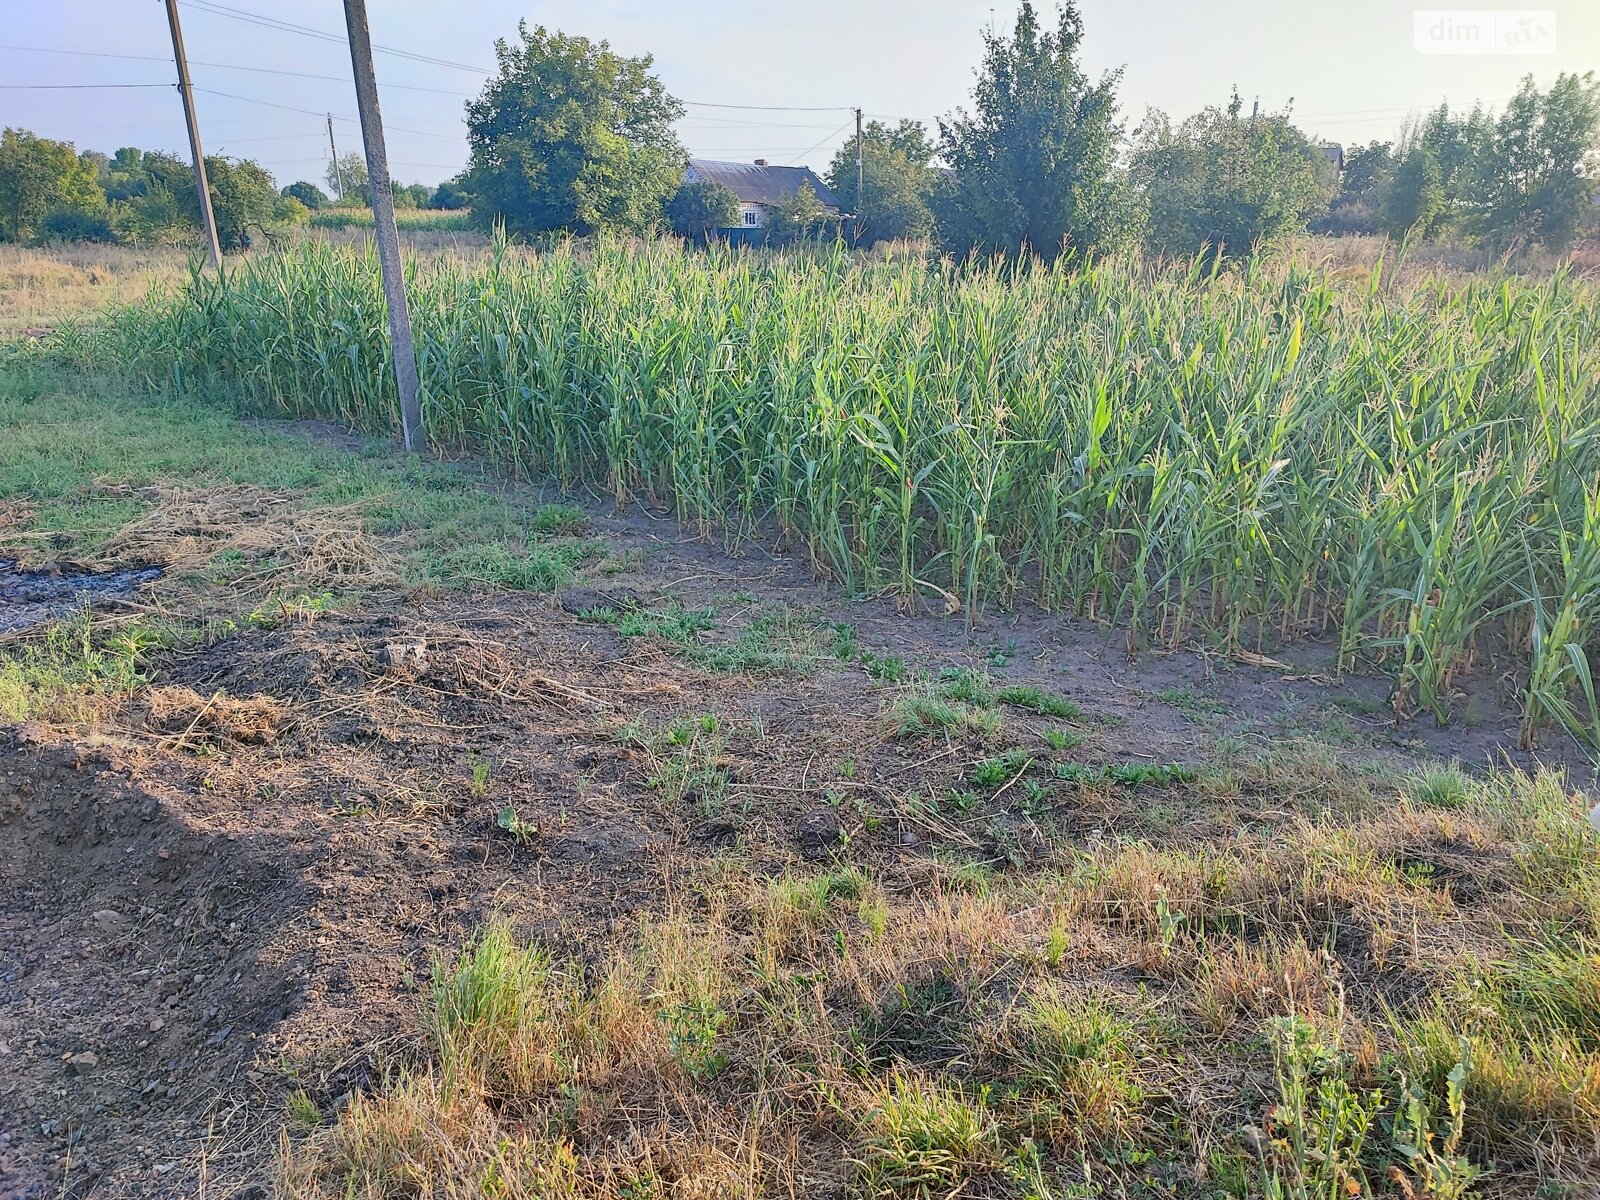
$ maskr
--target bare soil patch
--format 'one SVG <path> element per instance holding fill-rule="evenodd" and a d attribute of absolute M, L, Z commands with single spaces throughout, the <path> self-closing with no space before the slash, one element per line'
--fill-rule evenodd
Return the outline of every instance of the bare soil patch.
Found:
<path fill-rule="evenodd" d="M 1096 847 L 1125 835 L 1176 847 L 1338 805 L 1339 790 L 1313 771 L 1199 796 L 1162 786 L 1059 786 L 1044 801 L 1002 782 L 965 809 L 938 802 L 967 788 L 980 764 L 1012 752 L 1046 768 L 1207 763 L 1225 741 L 1241 756 L 1311 739 L 1331 764 L 1379 763 L 1399 775 L 1449 755 L 1472 765 L 1539 765 L 1516 747 L 1516 715 L 1486 686 L 1472 729 L 1393 723 L 1379 681 L 1327 678 L 1312 646 L 1298 665 L 1237 663 L 1198 651 L 1130 661 L 1115 632 L 1037 612 L 987 616 L 975 624 L 841 597 L 797 560 L 753 546 L 737 558 L 647 515 L 589 510 L 606 566 L 557 596 L 399 591 L 382 545 L 366 534 L 358 512 L 305 514 L 265 488 L 170 491 L 105 543 L 103 562 L 161 562 L 171 575 L 209 570 L 223 552 L 247 565 L 225 587 L 260 587 L 279 576 L 362 596 L 327 613 L 301 612 L 156 653 L 146 683 L 95 726 L 22 724 L 0 736 L 0 1196 L 267 1196 L 292 1096 L 302 1091 L 325 1121 L 422 1051 L 416 1019 L 435 953 L 458 946 L 496 914 L 561 955 L 596 966 L 615 954 L 618 932 L 670 907 L 709 859 L 736 848 L 741 871 L 758 880 L 841 860 L 871 872 L 896 896 L 917 896 L 954 856 L 992 871 L 1029 872 L 1071 846 Z M 921 740 L 894 737 L 884 720 L 916 680 L 962 670 L 1064 696 L 1082 712 L 1068 723 L 1012 705 L 994 730 L 955 728 Z M 867 1055 L 931 1070 L 951 1064 L 969 1043 L 952 981 L 930 972 L 922 1009 L 883 1011 L 867 1029 Z M 1455 906 L 1475 903 L 1504 863 L 1435 827 L 1393 860 Z M 802 670 L 717 669 L 703 665 L 777 612 L 801 646 Z M 1377 967 L 1368 934 L 1354 926 L 1333 948 L 1360 989 L 1394 1003 L 1421 986 Z M 710 613 L 687 645 L 596 617 L 596 612 Z M 1109 943 L 1084 946 L 1084 966 L 1141 987 L 1161 978 Z M 1282 981 L 1268 973 L 1217 1011 L 1250 1011 Z M 1115 898 L 1131 924 L 1161 920 L 1129 887 Z M 1586 780 L 1580 756 L 1561 745 L 1546 757 Z M 1067 750 L 1040 740 L 1065 723 L 1074 733 Z M 1256 972 L 1245 940 L 1238 974 Z M 681 724 L 684 740 L 652 738 Z"/>

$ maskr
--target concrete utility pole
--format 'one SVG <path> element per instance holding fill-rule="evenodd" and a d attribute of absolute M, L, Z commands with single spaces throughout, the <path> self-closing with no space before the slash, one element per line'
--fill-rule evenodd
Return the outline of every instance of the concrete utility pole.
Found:
<path fill-rule="evenodd" d="M 331 112 L 327 116 L 327 128 L 329 139 L 333 170 L 338 194 L 341 201 L 344 197 L 344 188 L 338 154 L 334 137 L 334 133 Z"/>
<path fill-rule="evenodd" d="M 351 55 L 375 222 L 375 234 L 387 304 L 405 448 L 419 453 L 426 449 L 420 409 L 419 381 L 392 198 L 392 182 L 388 166 L 374 71 L 365 0 L 344 0 Z"/>
<path fill-rule="evenodd" d="M 220 267 L 221 253 L 210 193 L 200 133 L 192 95 L 192 90 L 177 7 L 177 0 L 164 0 L 168 19 L 179 80 L 178 87 L 183 104 L 192 156 L 201 217 L 211 265 L 215 268 Z"/>
<path fill-rule="evenodd" d="M 855 110 L 856 142 L 856 163 L 857 187 L 855 201 L 855 241 L 859 243 L 861 231 L 861 215 L 864 172 L 863 163 L 863 112 L 858 106 Z"/>

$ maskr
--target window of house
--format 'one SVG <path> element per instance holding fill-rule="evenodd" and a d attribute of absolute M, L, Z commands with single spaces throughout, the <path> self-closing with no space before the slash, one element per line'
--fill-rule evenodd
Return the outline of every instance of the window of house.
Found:
<path fill-rule="evenodd" d="M 745 210 L 743 214 L 743 221 L 746 226 L 755 226 L 759 224 L 759 212 L 752 209 L 750 210 Z"/>

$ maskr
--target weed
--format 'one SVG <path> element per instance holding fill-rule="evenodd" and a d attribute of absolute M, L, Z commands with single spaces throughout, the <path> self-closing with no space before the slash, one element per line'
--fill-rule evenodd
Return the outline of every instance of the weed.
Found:
<path fill-rule="evenodd" d="M 1076 720 L 1083 715 L 1080 707 L 1068 698 L 1053 694 L 1033 685 L 1015 685 L 1002 688 L 996 693 L 999 700 L 1010 705 L 1062 720 Z"/>
<path fill-rule="evenodd" d="M 520 817 L 515 807 L 507 803 L 497 812 L 496 825 L 508 835 L 515 842 L 524 846 L 538 839 L 540 832 L 538 825 Z"/>
<path fill-rule="evenodd" d="M 291 1128 L 301 1133 L 315 1128 L 321 1123 L 322 1115 L 314 1099 L 303 1089 L 296 1089 L 287 1096 L 285 1103 L 288 1120 Z"/>
<path fill-rule="evenodd" d="M 992 791 L 1010 783 L 1027 770 L 1033 760 L 1025 752 L 1018 750 L 979 761 L 972 766 L 968 773 L 968 782 L 976 788 Z"/>
<path fill-rule="evenodd" d="M 882 656 L 868 652 L 861 656 L 862 667 L 870 677 L 880 682 L 891 684 L 901 682 L 906 677 L 907 671 L 905 663 L 901 658 L 890 655 Z"/>
<path fill-rule="evenodd" d="M 1417 773 L 1410 782 L 1410 796 L 1419 804 L 1435 808 L 1458 809 L 1464 806 L 1471 794 L 1471 782 L 1456 766 L 1428 767 Z"/>
<path fill-rule="evenodd" d="M 998 1172 L 1002 1161 L 999 1133 L 981 1098 L 974 1099 L 953 1088 L 930 1080 L 897 1076 L 878 1096 L 874 1113 L 865 1128 L 857 1162 L 859 1193 L 874 1200 L 958 1195 L 975 1177 Z"/>
<path fill-rule="evenodd" d="M 940 693 L 946 699 L 971 705 L 980 709 L 993 707 L 995 700 L 992 686 L 986 674 L 967 668 L 956 668 L 944 671 L 941 676 Z"/>
<path fill-rule="evenodd" d="M 1227 712 L 1226 706 L 1194 687 L 1189 685 L 1160 690 L 1156 698 L 1176 708 L 1190 720 L 1201 723 Z"/>
<path fill-rule="evenodd" d="M 1042 731 L 1042 737 L 1046 744 L 1051 750 L 1062 752 L 1076 749 L 1082 745 L 1085 739 L 1079 731 L 1057 728 L 1051 728 Z"/>
<path fill-rule="evenodd" d="M 917 692 L 897 698 L 884 715 L 885 723 L 896 736 L 904 738 L 924 738 L 958 726 L 962 719 L 960 711 L 947 701 L 931 694 Z"/>

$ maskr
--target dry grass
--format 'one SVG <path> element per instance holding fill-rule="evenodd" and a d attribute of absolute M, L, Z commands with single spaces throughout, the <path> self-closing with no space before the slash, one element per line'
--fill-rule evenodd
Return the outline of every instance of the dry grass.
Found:
<path fill-rule="evenodd" d="M 1511 776 L 1479 784 L 1450 812 L 1371 795 L 1369 815 L 1347 822 L 1298 819 L 1196 849 L 1128 843 L 1077 849 L 1046 874 L 998 875 L 988 890 L 954 889 L 933 876 L 895 880 L 843 866 L 761 880 L 738 857 L 712 862 L 662 916 L 642 921 L 606 963 L 561 963 L 499 922 L 439 969 L 423 1020 L 430 1047 L 325 1129 L 284 1143 L 281 1183 L 286 1196 L 1048 1196 L 1157 1189 L 1180 1195 L 1461 1195 L 1475 1170 L 1493 1166 L 1494 1194 L 1531 1195 L 1540 1180 L 1580 1185 L 1598 1167 L 1592 1133 L 1600 1113 L 1599 843 L 1558 779 Z"/>
<path fill-rule="evenodd" d="M 95 562 L 107 565 L 135 562 L 159 564 L 176 574 L 212 571 L 220 559 L 227 564 L 232 595 L 260 593 L 287 582 L 314 591 L 382 586 L 398 581 L 391 557 L 365 526 L 359 505 L 333 507 L 309 505 L 295 492 L 235 484 L 211 488 L 154 486 L 141 488 L 103 487 L 110 498 L 125 497 L 141 505 L 144 513 L 109 537 L 96 551 Z"/>
<path fill-rule="evenodd" d="M 206 698 L 184 684 L 145 688 L 140 694 L 145 710 L 147 725 L 168 735 L 165 746 L 170 749 L 189 749 L 199 746 L 231 743 L 260 744 L 271 742 L 289 718 L 292 707 L 284 701 L 265 695 L 233 697 L 219 691 Z"/>
<path fill-rule="evenodd" d="M 188 274 L 188 254 L 169 248 L 140 248 L 83 243 L 40 249 L 0 244 L 0 336 L 42 332 L 67 321 L 85 318 L 105 309 L 137 301 L 156 285 L 177 283 Z"/>

